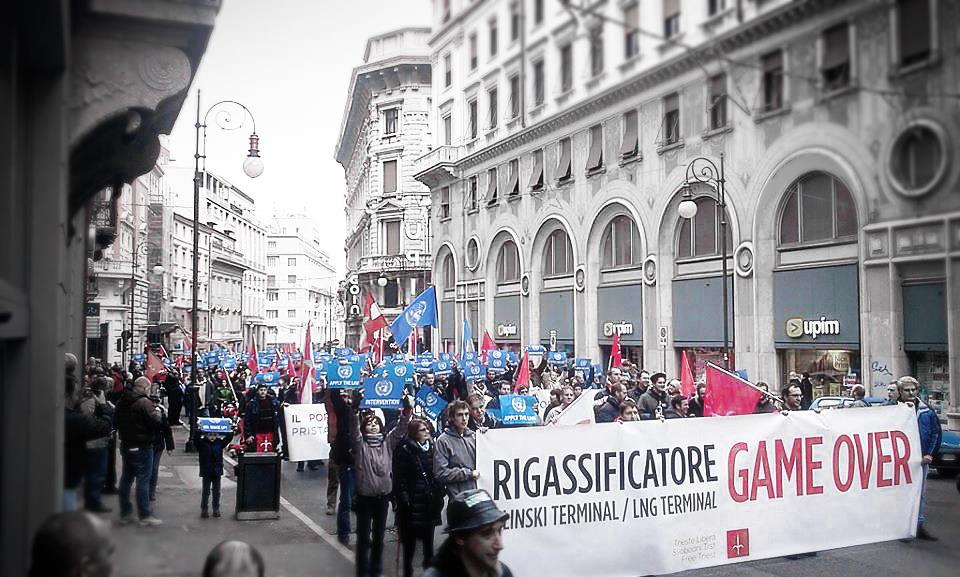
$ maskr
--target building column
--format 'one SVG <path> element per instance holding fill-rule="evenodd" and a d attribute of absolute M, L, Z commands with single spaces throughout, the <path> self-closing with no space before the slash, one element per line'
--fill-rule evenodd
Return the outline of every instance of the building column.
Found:
<path fill-rule="evenodd" d="M 946 292 L 948 357 L 950 381 L 950 399 L 947 414 L 947 428 L 954 431 L 960 430 L 960 260 L 948 258 L 946 269 Z"/>

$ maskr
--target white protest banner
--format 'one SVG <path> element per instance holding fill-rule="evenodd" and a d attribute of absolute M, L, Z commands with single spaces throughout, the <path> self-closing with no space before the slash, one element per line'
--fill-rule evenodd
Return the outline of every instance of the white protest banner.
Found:
<path fill-rule="evenodd" d="M 628 576 L 671 573 L 684 570 L 904 538 L 915 534 L 922 483 L 920 446 L 915 412 L 906 406 L 876 408 L 675 420 L 491 430 L 477 436 L 478 483 L 509 516 L 503 536 L 504 549 L 500 557 L 517 575 L 579 576 L 583 575 Z M 603 552 L 584 556 L 584 551 Z"/>
<path fill-rule="evenodd" d="M 301 461 L 323 459 L 327 459 L 329 455 L 328 430 L 328 422 L 325 404 L 312 404 L 290 405 L 284 407 L 284 420 L 287 434 L 286 438 L 288 454 L 291 461 Z"/>

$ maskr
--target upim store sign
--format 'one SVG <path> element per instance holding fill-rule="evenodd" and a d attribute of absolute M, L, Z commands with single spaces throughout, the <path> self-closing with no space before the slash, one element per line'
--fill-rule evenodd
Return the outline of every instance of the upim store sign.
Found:
<path fill-rule="evenodd" d="M 891 540 L 914 535 L 923 480 L 917 420 L 913 410 L 903 405 L 856 411 L 797 412 L 684 420 L 490 430 L 477 436 L 478 486 L 488 491 L 506 514 L 502 560 L 518 575 L 603 575 L 611 577 L 672 573 L 685 570 Z M 556 543 L 577 543 L 576 547 L 556 547 Z M 530 551 L 551 551 L 551 555 L 531 555 Z M 657 539 L 637 539 L 637 535 L 656 535 Z M 585 555 L 584 551 L 605 551 L 603 555 Z"/>
<path fill-rule="evenodd" d="M 839 335 L 841 327 L 839 320 L 835 320 L 827 319 L 824 315 L 818 319 L 808 320 L 798 317 L 790 318 L 785 321 L 785 332 L 788 337 L 796 339 L 805 336 L 809 336 L 814 340 L 821 335 Z"/>

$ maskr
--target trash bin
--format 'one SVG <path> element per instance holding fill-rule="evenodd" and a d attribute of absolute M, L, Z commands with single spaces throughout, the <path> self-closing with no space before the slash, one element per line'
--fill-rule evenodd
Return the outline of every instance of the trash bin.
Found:
<path fill-rule="evenodd" d="M 237 496 L 235 518 L 241 520 L 279 519 L 280 497 L 281 462 L 278 453 L 246 453 L 241 456 L 235 468 L 235 473 L 237 481 Z"/>

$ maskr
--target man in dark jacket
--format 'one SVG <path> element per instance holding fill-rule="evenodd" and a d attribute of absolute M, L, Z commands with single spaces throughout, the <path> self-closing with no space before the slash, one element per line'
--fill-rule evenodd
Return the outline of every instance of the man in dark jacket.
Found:
<path fill-rule="evenodd" d="M 640 398 L 638 405 L 641 413 L 645 415 L 648 419 L 658 418 L 669 405 L 669 401 L 665 392 L 666 382 L 666 374 L 659 372 L 651 376 L 651 384 Z"/>
<path fill-rule="evenodd" d="M 177 426 L 181 425 L 180 418 L 183 405 L 184 393 L 180 380 L 180 376 L 176 369 L 170 369 L 167 374 L 164 384 L 164 388 L 168 404 L 168 417 L 169 421 L 172 426 Z"/>
<path fill-rule="evenodd" d="M 609 394 L 604 402 L 595 411 L 596 423 L 607 423 L 614 422 L 620 415 L 620 405 L 627 396 L 626 389 L 621 383 L 617 382 L 608 386 Z"/>
<path fill-rule="evenodd" d="M 468 396 L 467 400 L 470 410 L 470 418 L 468 426 L 474 431 L 497 428 L 500 423 L 496 418 L 484 409 L 484 405 L 482 397 L 475 393 Z"/>
<path fill-rule="evenodd" d="M 348 389 L 343 389 L 339 391 L 331 390 L 328 398 L 333 406 L 336 423 L 334 440 L 331 444 L 330 459 L 337 465 L 340 495 L 337 507 L 337 526 L 338 540 L 344 545 L 348 544 L 351 520 L 350 513 L 355 490 L 354 463 L 350 426 L 353 418 L 354 392 Z"/>
<path fill-rule="evenodd" d="M 513 577 L 511 570 L 497 559 L 503 547 L 502 533 L 508 514 L 500 510 L 486 491 L 477 489 L 462 492 L 450 501 L 447 511 L 447 524 L 445 531 L 449 536 L 444 542 L 423 577 L 457 577 L 473 575 L 494 575 L 500 577 Z"/>
<path fill-rule="evenodd" d="M 152 514 L 149 497 L 149 489 L 153 468 L 153 442 L 160 427 L 162 415 L 160 409 L 149 399 L 150 381 L 144 377 L 138 377 L 134 382 L 132 387 L 122 393 L 115 410 L 115 417 L 120 439 L 123 468 L 119 486 L 119 496 L 121 511 L 121 524 L 133 523 L 132 507 L 130 499 L 131 487 L 136 480 L 137 506 L 141 525 L 153 527 L 162 523 Z"/>
<path fill-rule="evenodd" d="M 77 392 L 79 381 L 73 374 L 67 374 L 65 384 L 65 405 L 64 456 L 65 460 L 64 475 L 64 488 L 63 507 L 65 511 L 76 511 L 76 492 L 87 468 L 87 442 L 110 434 L 112 426 L 109 419 L 102 413 L 99 404 L 93 414 L 85 414 L 79 407 L 79 400 Z"/>
<path fill-rule="evenodd" d="M 276 451 L 280 425 L 280 403 L 273 395 L 268 394 L 268 387 L 264 384 L 260 384 L 257 389 L 256 396 L 247 403 L 244 415 L 244 433 L 246 437 L 245 441 L 248 446 L 253 444 L 255 452 L 271 452 Z"/>

